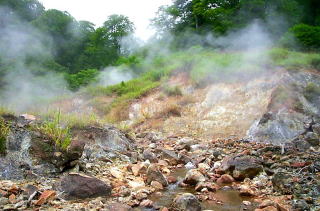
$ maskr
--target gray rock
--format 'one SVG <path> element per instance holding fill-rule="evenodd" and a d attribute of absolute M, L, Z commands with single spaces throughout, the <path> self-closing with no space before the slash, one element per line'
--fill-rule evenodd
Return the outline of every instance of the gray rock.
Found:
<path fill-rule="evenodd" d="M 156 163 L 158 162 L 158 158 L 157 157 L 150 149 L 146 149 L 145 151 L 144 149 L 143 156 L 144 160 L 148 160 L 152 163 Z"/>
<path fill-rule="evenodd" d="M 173 203 L 173 207 L 180 211 L 201 211 L 201 205 L 197 198 L 192 194 L 188 193 L 183 193 L 185 194 L 180 195 L 175 198 Z"/>
<path fill-rule="evenodd" d="M 159 170 L 157 165 L 156 164 L 152 164 L 148 167 L 147 172 L 147 183 L 150 184 L 151 184 L 152 181 L 156 181 L 160 183 L 165 187 L 168 186 L 168 182 L 166 178 L 164 176 Z"/>
<path fill-rule="evenodd" d="M 229 156 L 223 159 L 223 160 L 219 169 L 224 172 L 227 173 L 231 174 L 236 180 L 242 180 L 246 178 L 252 178 L 262 171 L 263 170 L 262 165 L 262 161 L 256 158 L 251 156 L 240 155 L 236 155 L 234 156 Z"/>

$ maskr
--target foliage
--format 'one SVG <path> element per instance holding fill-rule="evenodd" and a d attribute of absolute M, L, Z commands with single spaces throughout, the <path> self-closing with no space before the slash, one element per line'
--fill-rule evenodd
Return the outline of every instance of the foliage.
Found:
<path fill-rule="evenodd" d="M 69 126 L 64 126 L 63 128 L 60 124 L 61 113 L 59 110 L 54 116 L 52 120 L 48 120 L 39 125 L 35 126 L 38 131 L 49 138 L 53 141 L 54 141 L 56 147 L 59 148 L 66 150 L 69 145 L 71 142 L 71 135 Z"/>
<path fill-rule="evenodd" d="M 97 77 L 99 73 L 98 70 L 94 69 L 88 69 L 86 70 L 82 70 L 77 73 L 73 74 L 67 74 L 66 76 L 66 80 L 68 81 L 70 89 L 74 91 L 78 90 L 80 87 L 89 85 L 91 83 L 97 81 Z"/>
<path fill-rule="evenodd" d="M 293 33 L 294 37 L 301 46 L 304 49 L 311 50 L 320 49 L 320 26 L 312 26 L 304 24 L 299 24 L 292 27 L 291 32 Z"/>
<path fill-rule="evenodd" d="M 3 119 L 3 118 L 0 117 L 0 155 L 1 155 L 5 154 L 6 148 L 6 143 L 7 137 L 9 133 L 10 129 L 8 125 L 7 125 Z"/>

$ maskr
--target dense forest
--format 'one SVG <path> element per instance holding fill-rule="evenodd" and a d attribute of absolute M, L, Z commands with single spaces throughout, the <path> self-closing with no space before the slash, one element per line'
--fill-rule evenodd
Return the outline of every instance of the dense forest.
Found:
<path fill-rule="evenodd" d="M 17 61 L 23 59 L 23 65 L 30 69 L 32 74 L 39 75 L 52 71 L 63 73 L 71 90 L 76 90 L 92 82 L 103 68 L 110 66 L 115 66 L 123 64 L 132 65 L 139 63 L 148 53 L 148 46 L 132 52 L 121 45 L 122 39 L 134 33 L 135 28 L 133 23 L 126 17 L 122 15 L 111 15 L 100 28 L 87 21 L 78 21 L 67 12 L 53 9 L 47 10 L 38 0 L 0 0 L 1 7 L 0 20 L 1 29 L 0 42 L 0 75 L 4 76 L 13 68 L 17 68 Z M 157 28 L 158 33 L 152 43 L 168 42 L 167 35 L 174 37 L 169 41 L 171 50 L 177 50 L 197 45 L 214 48 L 221 48 L 222 46 L 210 44 L 200 36 L 212 34 L 216 37 L 223 36 L 231 32 L 245 27 L 255 21 L 259 21 L 271 35 L 276 45 L 301 51 L 317 51 L 320 47 L 320 2 L 316 0 L 222 0 L 174 0 L 172 5 L 160 7 L 156 17 L 152 21 L 152 25 Z M 19 36 L 24 36 L 23 42 L 28 43 L 28 49 L 19 49 L 19 43 L 14 43 L 10 37 Z M 191 35 L 200 35 L 198 39 L 189 40 Z M 5 85 L 6 81 L 1 81 L 1 86 Z"/>

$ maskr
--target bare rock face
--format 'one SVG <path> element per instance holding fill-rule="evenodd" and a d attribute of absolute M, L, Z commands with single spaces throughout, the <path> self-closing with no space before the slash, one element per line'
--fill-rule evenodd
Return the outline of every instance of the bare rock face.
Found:
<path fill-rule="evenodd" d="M 173 207 L 180 211 L 201 211 L 201 207 L 200 203 L 196 197 L 192 194 L 189 193 L 185 193 L 181 195 L 176 197 L 174 200 Z"/>
<path fill-rule="evenodd" d="M 317 130 L 319 133 L 320 109 L 320 100 L 319 95 L 320 79 L 320 75 L 315 73 L 298 71 L 300 72 L 288 72 L 282 76 L 276 87 L 272 93 L 265 112 L 261 116 L 260 120 L 256 121 L 251 127 L 247 133 L 248 139 L 257 142 L 270 143 L 276 145 L 289 145 L 293 144 L 296 148 L 303 151 L 306 150 L 312 146 L 319 146 Z M 316 134 L 308 134 L 308 132 L 313 132 Z M 301 144 L 302 141 L 305 144 Z"/>
<path fill-rule="evenodd" d="M 89 198 L 93 198 L 102 196 L 107 197 L 111 195 L 111 190 L 112 190 L 111 186 L 106 184 L 100 180 L 93 177 L 88 176 L 75 173 L 71 173 L 66 176 L 62 178 L 56 186 L 55 189 L 61 192 L 62 192 L 62 196 L 67 200 L 84 199 Z"/>
<path fill-rule="evenodd" d="M 223 172 L 229 173 L 237 180 L 242 180 L 246 178 L 252 178 L 254 177 L 263 170 L 262 163 L 261 161 L 254 157 L 250 156 L 238 155 L 234 155 L 236 156 L 231 156 L 224 158 L 221 165 L 219 170 Z"/>
<path fill-rule="evenodd" d="M 156 164 L 152 164 L 148 167 L 147 172 L 147 183 L 150 184 L 151 184 L 152 181 L 156 181 L 160 183 L 165 187 L 168 186 L 168 182 L 164 175 L 160 172 L 157 165 Z"/>
<path fill-rule="evenodd" d="M 114 151 L 125 154 L 131 149 L 135 148 L 134 141 L 129 137 L 116 128 L 112 126 L 108 125 L 104 125 L 103 127 L 91 126 L 83 128 L 72 128 L 72 135 L 75 139 L 80 140 L 86 143 L 84 149 L 82 159 L 88 159 L 93 160 L 108 157 L 112 155 Z"/>

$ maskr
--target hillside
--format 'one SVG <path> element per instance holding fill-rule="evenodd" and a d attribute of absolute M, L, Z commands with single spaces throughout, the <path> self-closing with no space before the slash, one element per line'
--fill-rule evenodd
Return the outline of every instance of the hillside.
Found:
<path fill-rule="evenodd" d="M 174 0 L 158 1 L 142 0 L 138 2 L 130 0 L 102 1 L 0 0 L 0 210 L 53 211 L 64 210 L 105 211 L 320 211 L 320 1 L 314 0 Z M 83 17 L 88 20 L 76 20 Z"/>
<path fill-rule="evenodd" d="M 108 87 L 90 87 L 70 97 L 67 96 L 51 103 L 50 112 L 35 116 L 25 115 L 17 117 L 2 110 L 1 127 L 7 129 L 4 155 L 1 159 L 1 189 L 3 209 L 32 209 L 41 205 L 41 209 L 88 209 L 92 207 L 99 207 L 103 210 L 127 210 L 132 207 L 136 210 L 155 210 L 160 209 L 181 210 L 183 206 L 215 210 L 314 210 L 319 204 L 319 120 L 320 72 L 311 66 L 300 68 L 299 63 L 303 60 L 295 60 L 287 66 L 274 64 L 267 67 L 260 63 L 258 67 L 244 66 L 256 71 L 247 71 L 247 74 L 221 79 L 207 78 L 213 74 L 210 70 L 200 77 L 201 62 L 209 58 L 194 59 L 192 64 L 182 63 L 188 55 L 184 53 L 172 59 L 157 72 L 149 72 L 140 77 Z M 218 67 L 214 59 L 220 54 L 205 52 L 212 59 L 211 68 Z M 234 64 L 223 67 L 236 75 L 237 71 Z M 119 129 L 106 123 L 112 121 Z M 84 183 L 89 183 L 87 188 L 80 187 Z M 85 198 L 94 198 L 87 201 L 78 201 Z M 286 59 L 291 61 L 291 52 Z M 314 55 L 303 55 L 308 58 Z M 209 67 L 207 61 L 204 67 Z M 27 195 L 30 191 L 35 194 Z"/>

